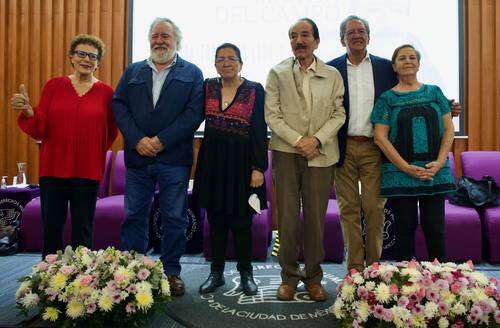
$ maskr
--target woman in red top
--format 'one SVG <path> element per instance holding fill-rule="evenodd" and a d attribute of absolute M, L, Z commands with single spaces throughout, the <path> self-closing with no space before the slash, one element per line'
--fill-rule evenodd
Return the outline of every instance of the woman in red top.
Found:
<path fill-rule="evenodd" d="M 14 110 L 21 111 L 18 120 L 19 127 L 32 137 L 41 140 L 40 159 L 40 177 L 41 205 L 44 237 L 42 257 L 62 249 L 62 237 L 69 200 L 72 220 L 72 247 L 82 245 L 92 248 L 93 221 L 99 181 L 102 177 L 106 150 L 112 145 L 117 133 L 111 108 L 112 88 L 98 80 L 93 75 L 98 67 L 104 51 L 104 43 L 95 36 L 81 34 L 72 39 L 68 56 L 74 70 L 71 75 L 53 78 L 45 84 L 38 107 L 32 108 L 23 85 L 20 86 L 20 93 L 14 94 L 12 104 Z"/>

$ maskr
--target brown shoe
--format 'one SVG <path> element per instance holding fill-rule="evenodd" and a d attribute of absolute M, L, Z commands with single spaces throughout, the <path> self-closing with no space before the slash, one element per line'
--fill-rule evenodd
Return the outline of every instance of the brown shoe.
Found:
<path fill-rule="evenodd" d="M 185 291 L 185 285 L 181 278 L 179 276 L 175 275 L 169 275 L 167 278 L 169 282 L 170 286 L 171 295 L 174 296 L 180 296 L 184 295 Z"/>
<path fill-rule="evenodd" d="M 282 282 L 277 291 L 277 299 L 283 301 L 289 301 L 293 299 L 294 297 L 295 292 L 295 288 L 287 284 L 283 283 Z"/>
<path fill-rule="evenodd" d="M 306 287 L 307 290 L 309 295 L 310 299 L 314 301 L 319 302 L 325 301 L 328 297 L 327 293 L 320 283 L 309 283 Z"/>

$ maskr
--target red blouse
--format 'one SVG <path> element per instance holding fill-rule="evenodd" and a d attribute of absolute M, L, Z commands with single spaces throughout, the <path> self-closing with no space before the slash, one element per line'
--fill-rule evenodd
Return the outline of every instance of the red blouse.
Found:
<path fill-rule="evenodd" d="M 101 82 L 96 82 L 87 93 L 79 97 L 68 76 L 52 78 L 44 86 L 38 108 L 34 108 L 34 116 L 29 118 L 21 113 L 18 119 L 18 123 L 21 129 L 35 139 L 41 140 L 40 159 L 40 170 L 39 175 L 42 177 L 77 178 L 85 178 L 99 181 L 102 177 L 105 161 L 105 154 L 117 136 L 117 132 L 111 107 L 111 101 L 113 94 L 113 88 Z"/>

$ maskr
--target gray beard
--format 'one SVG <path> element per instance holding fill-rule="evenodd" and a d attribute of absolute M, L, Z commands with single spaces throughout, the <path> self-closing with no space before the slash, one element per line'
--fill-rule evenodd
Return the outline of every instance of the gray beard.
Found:
<path fill-rule="evenodd" d="M 151 59 L 154 63 L 163 64 L 167 63 L 170 60 L 174 57 L 176 53 L 176 49 L 173 49 L 168 51 L 163 55 L 158 55 L 158 53 L 156 51 L 152 50 L 150 54 Z"/>

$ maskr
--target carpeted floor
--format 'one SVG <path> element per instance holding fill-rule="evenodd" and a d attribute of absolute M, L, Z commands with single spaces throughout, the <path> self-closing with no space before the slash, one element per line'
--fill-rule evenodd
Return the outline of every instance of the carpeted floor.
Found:
<path fill-rule="evenodd" d="M 254 274 L 261 290 L 256 297 L 245 297 L 237 288 L 239 277 L 236 271 L 234 262 L 228 262 L 225 274 L 227 284 L 214 293 L 206 296 L 199 295 L 197 290 L 208 274 L 209 266 L 201 255 L 183 256 L 181 261 L 183 269 L 182 277 L 186 281 L 187 289 L 186 295 L 171 302 L 167 307 L 168 316 L 152 317 L 147 327 L 166 327 L 170 328 L 187 327 L 219 328 L 236 326 L 241 327 L 336 327 L 336 322 L 332 316 L 327 314 L 327 309 L 334 301 L 335 286 L 345 273 L 345 264 L 324 264 L 324 275 L 323 283 L 330 296 L 329 300 L 323 303 L 310 302 L 304 289 L 300 287 L 295 301 L 288 303 L 282 303 L 277 301 L 274 296 L 280 281 L 279 274 L 279 265 L 274 257 L 269 256 L 267 262 L 254 262 Z M 17 326 L 27 318 L 18 315 L 14 300 L 14 296 L 18 286 L 18 278 L 31 272 L 31 266 L 37 263 L 40 259 L 40 254 L 18 254 L 0 258 L 0 327 Z M 500 278 L 500 265 L 481 264 L 476 268 L 491 277 Z"/>

